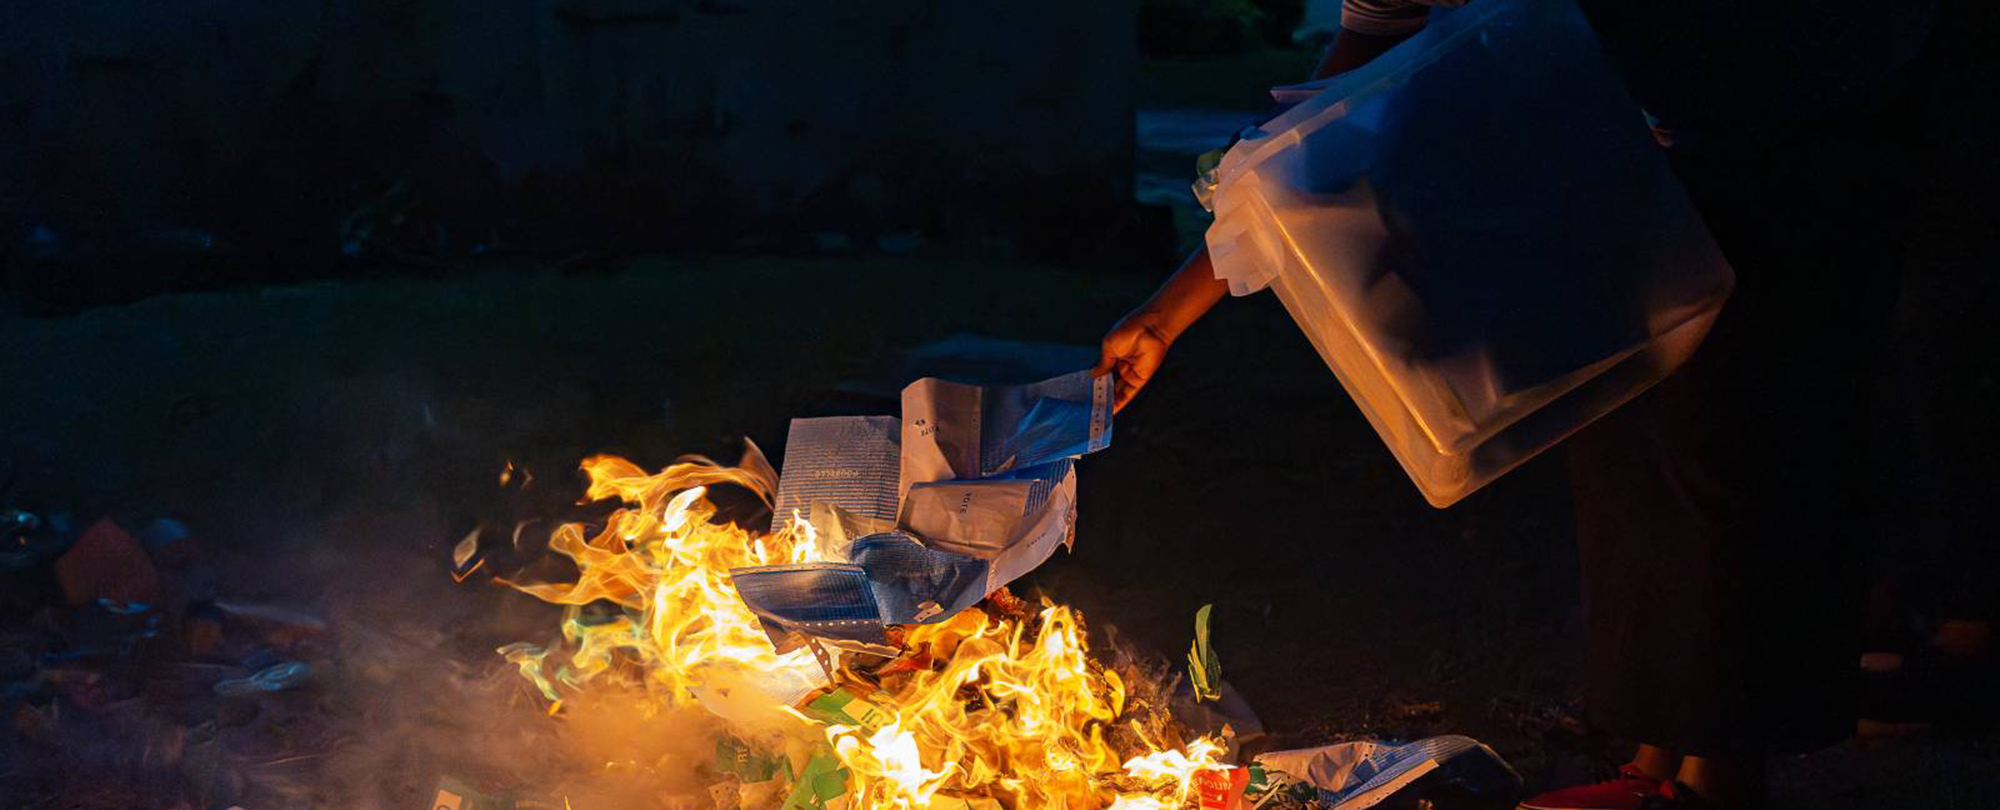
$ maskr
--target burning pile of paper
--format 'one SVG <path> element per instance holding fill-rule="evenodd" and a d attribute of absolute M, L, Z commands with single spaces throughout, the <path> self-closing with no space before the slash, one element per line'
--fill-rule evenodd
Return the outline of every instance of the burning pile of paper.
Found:
<path fill-rule="evenodd" d="M 515 586 L 567 607 L 560 639 L 502 648 L 562 718 L 601 704 L 599 694 L 644 695 L 625 722 L 680 722 L 688 733 L 713 733 L 724 756 L 697 766 L 674 758 L 614 763 L 620 771 L 674 771 L 661 785 L 707 784 L 716 807 L 982 808 L 1162 807 L 1187 802 L 1195 772 L 1217 764 L 1222 742 L 1187 738 L 1167 713 L 1158 678 L 1132 667 L 1111 668 L 1091 656 L 1080 616 L 1064 606 L 1025 604 L 1001 588 L 1070 539 L 1075 500 L 1072 458 L 1107 446 L 1110 432 L 1110 385 L 1079 373 L 1028 386 L 986 389 L 925 379 L 905 390 L 903 416 L 799 420 L 793 424 L 782 483 L 752 445 L 737 468 L 689 457 L 652 476 L 619 458 L 586 460 L 590 499 L 618 498 L 626 504 L 595 531 L 568 524 L 553 532 L 550 548 L 576 564 L 576 581 Z M 706 487 L 736 485 L 775 503 L 774 527 L 761 535 L 716 519 Z M 696 723 L 685 710 L 693 706 L 721 722 Z"/>
<path fill-rule="evenodd" d="M 738 568 L 730 572 L 737 589 L 780 651 L 788 651 L 813 638 L 854 649 L 881 651 L 886 626 L 943 621 L 1042 563 L 1057 546 L 1072 542 L 1076 503 L 1073 458 L 1108 446 L 1111 432 L 1111 382 L 1078 372 L 1027 386 L 979 387 L 926 378 L 912 383 L 902 393 L 903 417 L 867 416 L 793 420 L 787 443 L 785 469 L 778 486 L 773 530 L 781 533 L 803 520 L 816 538 L 819 562 Z"/>
<path fill-rule="evenodd" d="M 561 637 L 544 644 L 513 644 L 501 649 L 549 702 L 549 714 L 609 739 L 655 723 L 680 753 L 644 754 L 628 742 L 615 745 L 602 773 L 646 777 L 639 795 L 674 810 L 922 810 L 1158 810 L 1199 805 L 1235 810 L 1257 803 L 1347 808 L 1352 797 L 1290 789 L 1224 763 L 1232 747 L 1226 736 L 1196 736 L 1173 718 L 1166 668 L 1106 663 L 1091 654 L 1081 616 L 1065 606 L 1016 599 L 1003 587 L 1071 540 L 1075 514 L 1074 458 L 1109 444 L 1110 384 L 1078 373 L 1027 386 L 982 388 L 926 379 L 904 389 L 902 416 L 800 419 L 792 422 L 783 477 L 776 476 L 753 444 L 735 468 L 690 456 L 654 475 L 615 457 L 587 459 L 588 498 L 623 501 L 600 529 L 566 524 L 552 533 L 551 549 L 576 563 L 576 581 L 513 586 L 566 608 Z M 761 534 L 719 519 L 706 494 L 715 485 L 740 486 L 775 506 L 773 527 Z M 1201 695 L 1222 689 L 1203 621 L 1190 657 Z M 573 774 L 548 786 L 544 802 L 589 810 L 588 779 Z M 1379 757 L 1360 756 L 1388 779 L 1411 771 Z M 714 758 L 685 756 L 689 738 L 713 741 Z M 629 788 L 610 804 L 634 806 Z"/>

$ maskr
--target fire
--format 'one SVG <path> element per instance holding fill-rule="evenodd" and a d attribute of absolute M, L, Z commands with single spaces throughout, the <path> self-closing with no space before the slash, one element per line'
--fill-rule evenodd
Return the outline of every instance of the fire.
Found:
<path fill-rule="evenodd" d="M 1178 807 L 1189 803 L 1194 773 L 1217 766 L 1223 748 L 1211 739 L 1173 746 L 1171 723 L 1156 705 L 1134 712 L 1130 684 L 1091 656 L 1079 614 L 1045 601 L 1038 611 L 967 609 L 943 623 L 907 626 L 899 659 L 852 654 L 841 658 L 833 682 L 808 648 L 779 655 L 730 582 L 730 568 L 818 560 L 821 552 L 806 520 L 776 536 L 757 536 L 716 518 L 706 488 L 720 484 L 738 485 L 770 502 L 776 477 L 753 446 L 737 468 L 690 456 L 653 475 L 622 459 L 600 456 L 584 461 L 590 500 L 618 497 L 625 505 L 593 533 L 580 524 L 563 525 L 551 536 L 551 548 L 576 563 L 575 582 L 509 585 L 566 608 L 561 641 L 545 646 L 514 644 L 500 649 L 556 708 L 566 693 L 582 695 L 602 681 L 639 686 L 658 711 L 700 705 L 720 717 L 730 732 L 799 758 L 812 749 L 832 755 L 847 774 L 844 799 L 847 810 L 898 810 L 980 804 L 1010 810 Z M 835 687 L 851 700 L 847 723 L 816 719 L 806 701 Z M 610 603 L 618 610 L 586 612 L 592 603 Z M 744 810 L 763 810 L 752 801 L 746 784 Z M 763 790 L 757 801 L 774 802 L 783 797 Z"/>
<path fill-rule="evenodd" d="M 665 706 L 679 706 L 701 698 L 703 685 L 805 683 L 817 677 L 818 667 L 807 650 L 779 656 L 731 586 L 727 572 L 733 567 L 812 561 L 817 553 L 811 537 L 750 538 L 734 526 L 712 523 L 714 509 L 704 498 L 707 485 L 734 483 L 769 497 L 768 477 L 744 468 L 727 468 L 701 458 L 685 459 L 652 476 L 624 459 L 595 456 L 582 464 L 591 481 L 586 496 L 591 501 L 614 497 L 634 506 L 616 511 L 594 537 L 580 524 L 564 524 L 551 533 L 550 548 L 575 562 L 580 578 L 572 582 L 513 586 L 548 602 L 569 606 L 562 627 L 563 640 L 575 648 L 550 680 L 544 663 L 553 650 L 520 643 L 501 649 L 552 700 L 560 699 L 554 682 L 579 686 L 623 661 L 639 674 L 648 694 Z M 581 607 L 602 600 L 622 609 L 606 619 L 587 619 Z"/>

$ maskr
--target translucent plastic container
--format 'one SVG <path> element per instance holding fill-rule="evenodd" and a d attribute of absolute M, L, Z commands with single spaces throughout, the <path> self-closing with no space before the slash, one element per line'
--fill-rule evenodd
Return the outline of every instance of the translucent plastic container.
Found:
<path fill-rule="evenodd" d="M 1358 71 L 1290 93 L 1312 95 L 1239 141 L 1221 160 L 1214 195 L 1216 219 L 1206 235 L 1216 272 L 1239 295 L 1271 287 L 1429 501 L 1440 508 L 1456 501 L 1660 381 L 1689 357 L 1710 327 L 1733 286 L 1732 273 L 1644 124 L 1643 113 L 1610 70 L 1587 23 L 1568 0 L 1486 0 L 1435 16 L 1424 32 Z"/>

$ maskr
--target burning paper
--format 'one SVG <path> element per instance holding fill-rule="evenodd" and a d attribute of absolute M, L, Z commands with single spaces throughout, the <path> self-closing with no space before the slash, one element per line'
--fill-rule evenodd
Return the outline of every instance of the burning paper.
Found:
<path fill-rule="evenodd" d="M 785 451 L 786 474 L 779 479 L 772 525 L 773 533 L 784 533 L 796 519 L 805 518 L 815 530 L 825 558 L 844 559 L 849 545 L 857 538 L 894 528 L 898 509 L 899 424 L 895 417 L 878 416 L 795 419 L 790 424 Z"/>
<path fill-rule="evenodd" d="M 1111 425 L 1109 384 L 1082 371 L 1023 386 L 974 386 L 923 378 L 904 389 L 900 432 L 893 417 L 843 417 L 793 420 L 773 526 L 783 530 L 804 521 L 818 534 L 821 560 L 733 570 L 740 591 L 779 651 L 796 650 L 810 637 L 848 644 L 882 645 L 884 625 L 943 620 L 1034 568 L 1070 539 L 1076 510 L 1073 457 L 1108 446 Z"/>
<path fill-rule="evenodd" d="M 913 484 L 904 501 L 900 525 L 934 548 L 988 561 L 988 593 L 1033 570 L 1052 555 L 1058 545 L 1067 546 L 1072 542 L 1076 511 L 1076 488 L 1073 461 L 1065 459 L 975 481 L 951 480 Z"/>
<path fill-rule="evenodd" d="M 590 499 L 618 498 L 629 506 L 614 513 L 593 537 L 579 524 L 560 525 L 551 536 L 550 549 L 573 560 L 580 574 L 574 583 L 515 584 L 521 591 L 567 607 L 559 645 L 515 644 L 501 651 L 552 700 L 560 699 L 559 685 L 575 686 L 602 675 L 632 681 L 662 706 L 680 706 L 697 701 L 729 719 L 763 725 L 782 713 L 782 708 L 821 682 L 818 666 L 804 650 L 781 655 L 769 644 L 759 620 L 744 607 L 728 574 L 729 569 L 783 563 L 806 563 L 818 559 L 809 528 L 756 538 L 736 526 L 711 522 L 715 509 L 704 499 L 707 485 L 735 484 L 767 497 L 775 482 L 761 479 L 748 467 L 723 467 L 705 458 L 689 457 L 652 476 L 623 459 L 599 457 L 584 461 Z M 581 608 L 601 600 L 617 607 L 615 615 L 587 617 Z"/>
<path fill-rule="evenodd" d="M 825 587 L 850 599 L 862 591 L 851 575 L 888 570 L 875 557 L 938 553 L 914 539 L 857 538 L 851 563 L 824 560 L 812 523 L 796 519 L 765 535 L 716 521 L 706 487 L 735 484 L 769 499 L 778 488 L 765 472 L 689 457 L 653 475 L 617 458 L 586 460 L 590 498 L 619 498 L 625 505 L 594 532 L 572 524 L 556 530 L 550 547 L 577 564 L 576 581 L 513 586 L 566 608 L 559 638 L 546 645 L 518 644 L 502 650 L 552 705 L 553 722 L 572 722 L 572 709 L 606 693 L 643 695 L 643 704 L 624 713 L 624 724 L 682 723 L 667 734 L 709 734 L 722 754 L 696 767 L 680 756 L 618 766 L 681 771 L 670 785 L 703 779 L 700 801 L 722 809 L 841 808 L 845 810 L 1166 808 L 1190 802 L 1196 773 L 1216 766 L 1224 745 L 1208 739 L 1184 740 L 1157 683 L 1133 669 L 1112 669 L 1091 657 L 1080 615 L 1045 601 L 1038 609 L 1000 592 L 976 607 L 939 613 L 923 624 L 878 625 L 880 654 L 832 651 L 830 683 L 808 648 L 779 653 L 766 636 L 766 621 L 742 599 L 761 571 L 790 568 L 848 575 Z M 887 605 L 868 582 L 872 609 L 899 617 L 921 604 Z M 659 806 L 681 806 L 690 794 L 661 795 Z M 960 591 L 956 585 L 932 583 L 936 595 Z M 690 721 L 690 708 L 713 720 Z"/>

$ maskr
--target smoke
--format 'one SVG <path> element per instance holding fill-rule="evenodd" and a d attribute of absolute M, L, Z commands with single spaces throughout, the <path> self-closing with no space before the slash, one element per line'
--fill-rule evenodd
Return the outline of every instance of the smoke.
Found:
<path fill-rule="evenodd" d="M 487 795 L 505 796 L 521 807 L 624 808 L 681 807 L 697 796 L 704 807 L 720 722 L 701 708 L 667 709 L 634 685 L 603 678 L 561 704 L 560 717 L 552 717 L 542 696 L 495 649 L 521 639 L 546 639 L 556 631 L 563 610 L 478 576 L 457 584 L 451 576 L 449 546 L 465 529 L 448 525 L 447 510 L 419 508 L 360 521 L 302 521 L 291 538 L 296 553 L 240 561 L 224 577 L 245 600 L 286 604 L 325 618 L 325 635 L 264 654 L 309 663 L 313 677 L 294 689 L 239 698 L 219 698 L 206 687 L 233 670 L 220 664 L 193 671 L 185 689 L 104 736 L 101 769 L 152 773 L 133 789 L 80 807 L 322 808 L 346 810 L 418 810 L 431 807 L 441 781 L 448 778 Z M 409 532 L 424 538 L 403 544 L 352 541 L 373 532 Z M 66 740 L 56 746 L 70 753 L 90 749 L 82 740 Z"/>
<path fill-rule="evenodd" d="M 428 807 L 441 778 L 449 777 L 478 791 L 507 795 L 521 807 L 628 808 L 707 806 L 716 742 L 726 731 L 719 718 L 695 704 L 672 708 L 649 696 L 640 684 L 612 677 L 593 679 L 590 689 L 566 693 L 555 717 L 536 688 L 494 650 L 505 642 L 549 637 L 563 614 L 561 608 L 490 583 L 453 586 L 441 569 L 427 587 L 343 589 L 328 605 L 339 634 L 332 672 L 320 682 L 327 708 L 344 715 L 345 736 L 313 772 L 298 774 L 310 806 L 390 810 Z"/>

